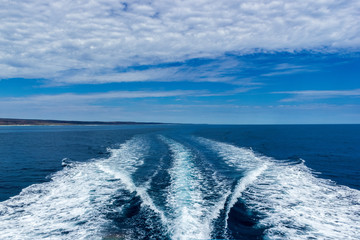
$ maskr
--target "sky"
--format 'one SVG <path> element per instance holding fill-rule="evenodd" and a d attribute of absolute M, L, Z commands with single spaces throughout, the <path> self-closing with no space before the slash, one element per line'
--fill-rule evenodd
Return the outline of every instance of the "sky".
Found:
<path fill-rule="evenodd" d="M 299 124 L 360 123 L 360 0 L 295 0 L 291 1 L 279 0 L 175 0 L 171 1 L 157 0 L 130 1 L 100 0 L 59 0 L 55 1 L 31 0 L 0 0 L 0 118 L 157 122 L 225 124 Z"/>

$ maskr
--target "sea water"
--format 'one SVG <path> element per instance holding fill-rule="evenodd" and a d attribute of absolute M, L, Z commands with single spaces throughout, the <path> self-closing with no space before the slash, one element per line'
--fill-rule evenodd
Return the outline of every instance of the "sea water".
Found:
<path fill-rule="evenodd" d="M 189 125 L 127 125 L 119 126 L 0 126 L 0 239 L 312 239 L 360 239 L 360 125 Z"/>

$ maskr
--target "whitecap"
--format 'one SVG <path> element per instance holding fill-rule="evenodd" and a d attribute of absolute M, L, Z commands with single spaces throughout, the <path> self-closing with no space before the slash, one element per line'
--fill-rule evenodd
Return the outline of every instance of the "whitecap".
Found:
<path fill-rule="evenodd" d="M 124 143 L 117 149 L 109 149 L 110 153 L 110 157 L 106 159 L 95 159 L 88 162 L 72 164 L 71 168 L 67 167 L 51 176 L 51 181 L 44 183 L 32 185 L 22 190 L 20 194 L 0 203 L 0 229 L 1 239 L 102 239 L 103 231 L 110 222 L 106 217 L 106 206 L 111 203 L 111 199 L 118 189 L 123 188 L 133 190 L 133 183 L 129 177 L 143 161 L 143 156 L 146 150 L 146 144 L 141 138 L 134 138 Z M 117 175 L 111 174 L 103 169 L 108 168 L 112 168 L 115 172 L 121 169 L 122 172 Z"/>
<path fill-rule="evenodd" d="M 240 197 L 245 203 L 248 209 L 259 215 L 260 220 L 256 227 L 264 229 L 266 239 L 360 239 L 360 191 L 336 184 L 332 181 L 316 177 L 303 160 L 297 164 L 275 160 L 269 157 L 259 155 L 250 149 L 236 147 L 232 145 L 198 137 L 199 142 L 209 147 L 215 152 L 230 166 L 241 172 L 245 173 L 235 189 L 231 199 L 232 203 Z M 234 204 L 229 204 L 230 209 Z"/>
<path fill-rule="evenodd" d="M 180 240 L 184 239 L 211 239 L 211 235 L 213 230 L 213 221 L 219 216 L 220 212 L 224 207 L 226 199 L 229 193 L 221 186 L 222 182 L 216 182 L 212 189 L 206 179 L 199 170 L 194 163 L 195 157 L 190 149 L 175 141 L 162 136 L 159 138 L 168 145 L 172 153 L 173 165 L 169 172 L 171 179 L 171 183 L 168 190 L 167 201 L 167 205 L 171 211 L 169 214 L 171 221 L 169 227 L 169 232 L 172 239 Z M 223 196 L 219 199 L 205 200 L 206 191 L 218 191 Z M 211 177 L 215 177 L 216 173 Z"/>

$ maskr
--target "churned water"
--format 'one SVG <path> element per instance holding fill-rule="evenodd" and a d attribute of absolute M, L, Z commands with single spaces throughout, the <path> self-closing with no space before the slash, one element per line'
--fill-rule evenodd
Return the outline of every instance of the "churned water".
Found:
<path fill-rule="evenodd" d="M 275 125 L 271 126 L 181 125 L 137 125 L 133 126 L 26 126 L 0 127 L 0 239 L 180 239 L 360 239 L 360 125 Z"/>

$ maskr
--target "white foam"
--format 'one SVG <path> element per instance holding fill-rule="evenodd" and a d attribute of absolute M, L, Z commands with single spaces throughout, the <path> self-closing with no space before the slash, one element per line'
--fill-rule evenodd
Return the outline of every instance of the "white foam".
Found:
<path fill-rule="evenodd" d="M 214 151 L 230 166 L 235 168 L 240 171 L 245 171 L 249 172 L 250 170 L 254 170 L 260 167 L 259 166 L 264 164 L 263 157 L 257 155 L 252 151 L 248 149 L 244 148 L 240 148 L 229 144 L 219 142 L 204 138 L 198 136 L 197 140 L 202 144 L 210 148 Z"/>
<path fill-rule="evenodd" d="M 173 166 L 169 171 L 171 179 L 171 184 L 168 191 L 167 204 L 171 210 L 171 223 L 169 227 L 169 232 L 172 239 L 210 239 L 213 228 L 214 220 L 219 216 L 220 212 L 225 206 L 226 199 L 230 193 L 222 181 L 221 182 L 213 170 L 212 178 L 214 183 L 210 185 L 201 173 L 194 163 L 194 157 L 190 149 L 175 141 L 161 136 L 160 138 L 169 146 L 172 153 L 173 161 Z M 205 195 L 213 195 L 215 190 L 221 197 L 215 198 L 211 198 L 212 200 L 205 200 Z"/>
<path fill-rule="evenodd" d="M 306 166 L 302 164 L 296 165 L 287 165 L 273 164 L 271 168 L 262 175 L 248 194 L 249 202 L 249 206 L 255 211 L 261 212 L 266 215 L 259 224 L 270 229 L 266 230 L 268 238 L 273 239 L 285 238 L 292 239 L 360 239 L 360 192 L 356 190 L 343 186 L 339 186 L 328 180 L 316 178 Z"/>
<path fill-rule="evenodd" d="M 142 203 L 140 204 L 147 206 L 156 213 L 158 214 L 163 224 L 165 225 L 169 222 L 168 221 L 163 212 L 163 211 L 158 208 L 154 203 L 152 199 L 148 194 L 147 191 L 150 186 L 150 182 L 152 181 L 152 178 L 151 178 L 141 186 L 137 186 L 132 179 L 131 174 L 131 172 L 126 171 L 126 166 L 117 165 L 115 166 L 107 164 L 102 163 L 98 165 L 100 169 L 108 174 L 114 178 L 119 179 L 124 185 L 126 190 L 130 191 L 131 192 L 135 192 L 137 196 L 141 197 Z M 130 169 L 135 170 L 133 166 L 129 165 Z M 134 159 L 129 160 L 134 163 L 132 164 L 135 164 Z M 154 174 L 153 173 L 152 177 L 156 175 Z M 123 169 L 121 168 L 124 167 Z"/>
<path fill-rule="evenodd" d="M 263 165 L 253 170 L 246 172 L 245 176 L 239 180 L 234 189 L 228 204 L 226 211 L 226 221 L 225 226 L 227 229 L 227 223 L 229 214 L 231 210 L 238 200 L 242 195 L 243 191 L 245 191 L 247 187 L 253 183 L 267 168 L 267 165 Z"/>
<path fill-rule="evenodd" d="M 167 199 L 169 207 L 172 209 L 172 215 L 173 219 L 170 228 L 170 233 L 173 239 L 209 239 L 211 233 L 208 225 L 203 223 L 202 219 L 205 214 L 205 210 L 203 207 L 203 199 L 199 184 L 199 178 L 202 178 L 198 171 L 194 166 L 192 162 L 192 156 L 190 151 L 180 144 L 172 140 L 168 139 L 162 138 L 170 147 L 173 154 L 174 161 L 173 166 L 169 171 L 171 178 L 171 185 L 168 194 Z"/>
<path fill-rule="evenodd" d="M 144 141 L 138 138 L 134 138 L 121 145 L 119 149 L 110 149 L 110 157 L 106 159 L 99 159 L 84 163 L 72 163 L 71 168 L 67 167 L 53 175 L 50 182 L 40 184 L 36 184 L 26 188 L 18 195 L 6 201 L 0 203 L 0 229 L 1 239 L 102 239 L 102 231 L 109 223 L 105 216 L 106 210 L 105 205 L 110 204 L 112 195 L 121 187 L 131 190 L 135 188 L 130 176 L 142 162 L 142 157 L 146 149 Z M 115 176 L 107 171 L 104 171 L 108 168 L 112 168 L 114 173 L 122 168 L 122 172 Z"/>
<path fill-rule="evenodd" d="M 360 191 L 344 186 L 337 185 L 331 181 L 315 177 L 309 168 L 304 165 L 304 162 L 297 164 L 283 163 L 264 156 L 257 156 L 252 150 L 236 147 L 229 144 L 222 143 L 202 138 L 198 138 L 200 142 L 210 147 L 215 151 L 231 166 L 235 167 L 240 171 L 248 172 L 240 182 L 241 186 L 234 190 L 241 192 L 242 197 L 249 209 L 261 215 L 261 219 L 257 227 L 264 227 L 267 240 L 268 239 L 360 239 Z"/>
<path fill-rule="evenodd" d="M 228 193 L 223 189 L 224 196 L 214 202 L 211 202 L 204 200 L 204 189 L 208 188 L 206 181 L 194 164 L 194 157 L 190 150 L 176 141 L 161 136 L 160 138 L 169 146 L 173 156 L 173 166 L 169 171 L 171 179 L 171 184 L 168 191 L 167 200 L 167 205 L 171 210 L 170 214 L 171 220 L 169 227 L 169 232 L 172 239 L 210 239 L 213 227 L 213 220 L 219 215 L 220 211 L 224 206 L 226 198 Z"/>

